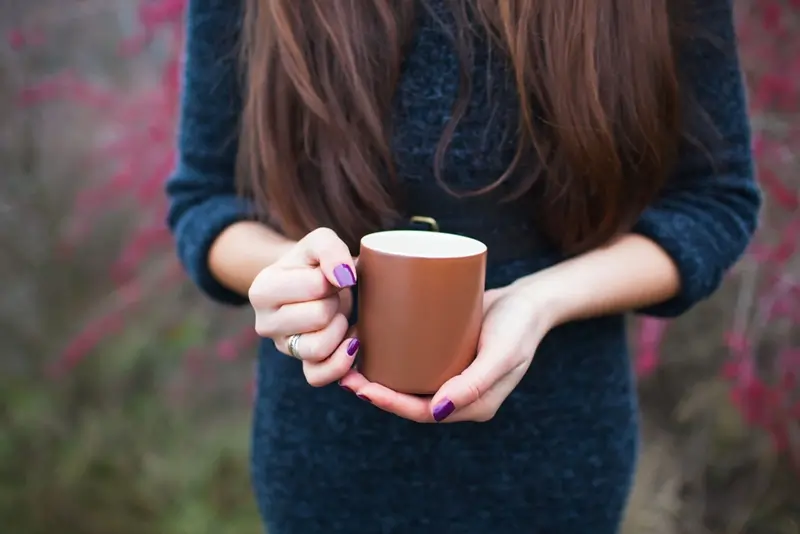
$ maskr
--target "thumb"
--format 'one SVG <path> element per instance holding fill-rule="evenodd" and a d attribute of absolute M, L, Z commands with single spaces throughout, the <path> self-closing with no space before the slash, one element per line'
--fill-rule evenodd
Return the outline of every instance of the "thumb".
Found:
<path fill-rule="evenodd" d="M 508 366 L 500 353 L 487 347 L 483 347 L 476 358 L 470 366 L 460 374 L 444 383 L 431 400 L 431 413 L 435 421 L 440 422 L 451 415 L 454 411 L 463 409 L 481 399 L 493 385 L 507 375 L 514 368 Z"/>
<path fill-rule="evenodd" d="M 354 286 L 356 282 L 356 273 L 355 264 L 348 247 L 333 230 L 326 228 L 319 228 L 304 236 L 296 245 L 281 261 L 282 265 L 295 266 L 318 266 L 328 281 L 336 287 L 343 288 Z"/>

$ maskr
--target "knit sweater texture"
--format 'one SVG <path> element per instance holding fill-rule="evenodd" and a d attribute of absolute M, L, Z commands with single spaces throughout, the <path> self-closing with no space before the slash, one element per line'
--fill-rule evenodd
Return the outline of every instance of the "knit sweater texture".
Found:
<path fill-rule="evenodd" d="M 252 478 L 259 507 L 270 534 L 356 533 L 609 534 L 616 532 L 631 484 L 637 449 L 637 409 L 623 314 L 564 324 L 550 332 L 541 343 L 528 372 L 491 422 L 419 425 L 382 412 L 334 385 L 313 389 L 305 383 L 299 362 L 278 353 L 269 339 L 260 343 L 252 445 Z M 671 256 L 681 275 L 681 290 L 673 299 L 636 312 L 661 317 L 675 317 L 712 294 L 744 251 L 756 226 L 761 199 L 754 177 L 745 94 L 738 62 L 730 0 L 704 0 L 693 23 L 711 38 L 694 38 L 679 50 L 679 69 L 688 89 L 714 127 L 710 152 L 689 142 L 683 144 L 673 178 L 658 199 L 643 212 L 633 231 L 654 240 Z M 213 300 L 230 305 L 247 304 L 247 299 L 220 284 L 208 268 L 209 247 L 227 226 L 251 217 L 250 202 L 236 195 L 234 173 L 241 103 L 236 50 L 241 24 L 241 6 L 235 0 L 190 0 L 177 166 L 167 185 L 170 207 L 168 218 L 180 260 L 194 283 Z M 494 197 L 455 200 L 436 183 L 433 155 L 458 93 L 459 65 L 456 51 L 442 24 L 450 20 L 444 0 L 428 2 L 441 20 L 421 9 L 414 39 L 408 50 L 394 104 L 392 149 L 399 177 L 409 189 L 406 214 L 436 217 L 443 231 L 478 237 L 490 247 L 487 288 L 500 287 L 565 259 L 536 230 L 524 205 L 498 208 Z M 471 102 L 453 137 L 442 168 L 443 181 L 460 190 L 481 187 L 504 171 L 513 157 L 517 140 L 507 134 L 520 112 L 506 66 L 485 47 L 476 47 Z M 529 238 L 518 258 L 492 258 L 492 241 L 512 232 Z M 688 116 L 688 124 L 702 130 L 703 121 Z"/>

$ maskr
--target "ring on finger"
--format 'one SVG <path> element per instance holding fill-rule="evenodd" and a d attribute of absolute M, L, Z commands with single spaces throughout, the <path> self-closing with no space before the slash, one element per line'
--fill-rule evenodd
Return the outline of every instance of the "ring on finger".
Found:
<path fill-rule="evenodd" d="M 294 334 L 289 337 L 287 345 L 289 353 L 291 356 L 297 359 L 301 359 L 298 350 L 298 345 L 301 334 Z"/>

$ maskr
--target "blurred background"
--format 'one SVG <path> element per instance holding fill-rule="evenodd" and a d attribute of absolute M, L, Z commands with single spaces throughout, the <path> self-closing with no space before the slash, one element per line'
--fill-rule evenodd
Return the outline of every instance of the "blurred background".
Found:
<path fill-rule="evenodd" d="M 161 188 L 172 166 L 185 0 L 0 0 L 0 449 L 0 532 L 12 534 L 256 534 L 260 527 L 251 493 L 247 463 L 254 337 L 249 312 L 211 306 L 184 280 L 163 224 L 165 203 Z M 748 254 L 716 296 L 676 322 L 642 320 L 633 324 L 634 364 L 639 378 L 644 442 L 636 487 L 629 508 L 624 533 L 800 534 L 800 231 L 800 0 L 735 0 L 742 58 L 749 88 L 759 174 L 767 199 L 761 231 Z"/>

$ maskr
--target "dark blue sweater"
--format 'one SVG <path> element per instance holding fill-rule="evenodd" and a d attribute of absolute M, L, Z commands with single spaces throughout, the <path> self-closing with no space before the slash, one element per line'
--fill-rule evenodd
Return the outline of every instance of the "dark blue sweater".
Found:
<path fill-rule="evenodd" d="M 262 344 L 254 442 L 254 479 L 259 502 L 273 534 L 330 532 L 539 532 L 613 532 L 628 488 L 636 433 L 635 411 L 621 316 L 568 324 L 547 335 L 526 377 L 492 422 L 479 425 L 416 426 L 370 409 L 329 388 L 314 391 L 304 385 L 299 365 L 275 353 L 269 342 Z M 659 316 L 676 316 L 716 290 L 727 271 L 743 253 L 756 226 L 760 197 L 753 175 L 745 96 L 737 59 L 730 0 L 705 0 L 697 25 L 714 39 L 689 41 L 679 53 L 682 77 L 716 129 L 711 154 L 685 143 L 673 180 L 659 199 L 643 213 L 634 230 L 661 245 L 678 265 L 682 284 L 679 296 L 642 312 Z M 208 270 L 208 249 L 224 227 L 249 216 L 248 202 L 236 197 L 233 175 L 241 100 L 237 84 L 235 45 L 241 24 L 238 3 L 232 0 L 191 0 L 189 13 L 178 165 L 166 188 L 171 201 L 169 224 L 175 236 L 180 259 L 194 282 L 215 301 L 231 304 L 246 304 L 246 298 L 220 285 Z M 425 206 L 442 205 L 435 214 L 446 231 L 482 235 L 527 223 L 490 216 L 470 218 L 434 184 L 433 152 L 458 90 L 458 60 L 440 27 L 423 17 L 408 55 L 396 101 L 393 147 L 401 178 L 422 192 Z M 517 111 L 515 97 L 502 86 L 503 73 L 478 52 L 473 100 L 456 133 L 443 170 L 448 183 L 470 187 L 505 170 L 514 149 L 501 134 Z M 490 266 L 486 285 L 496 287 L 564 259 L 529 228 L 530 240 L 543 243 L 536 253 L 507 264 Z M 419 457 L 414 450 L 425 450 L 434 460 Z M 432 5 L 448 18 L 439 0 Z M 391 477 L 408 478 L 407 488 Z M 446 506 L 434 496 L 449 495 Z M 487 83 L 496 86 L 489 101 Z M 401 466 L 387 472 L 387 462 Z M 350 520 L 365 522 L 357 529 Z M 495 213 L 487 202 L 486 213 Z"/>

